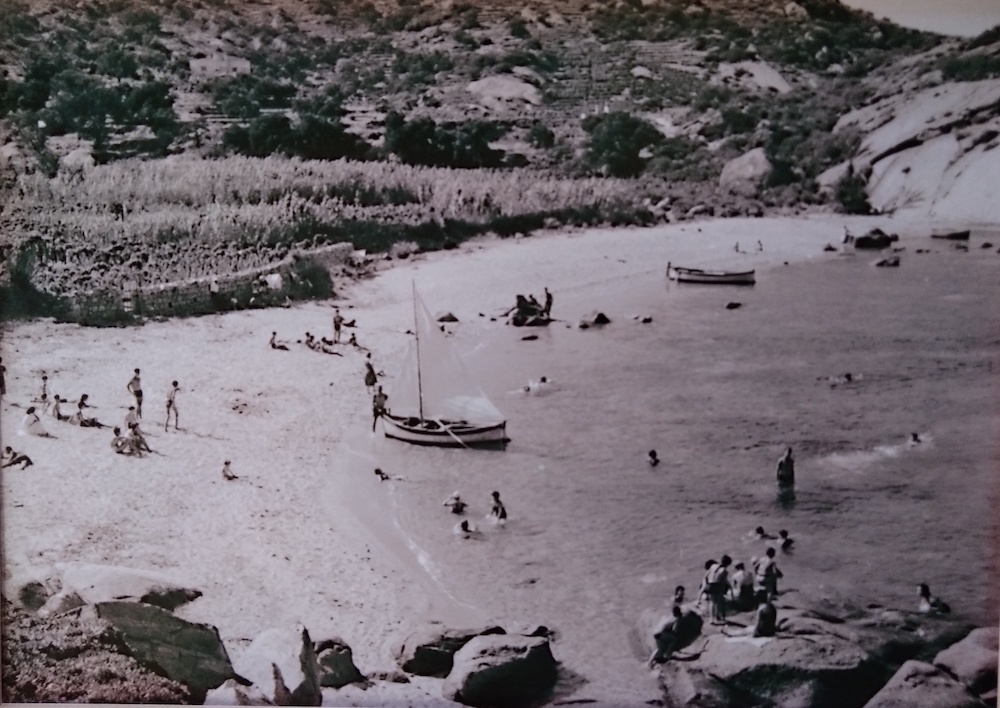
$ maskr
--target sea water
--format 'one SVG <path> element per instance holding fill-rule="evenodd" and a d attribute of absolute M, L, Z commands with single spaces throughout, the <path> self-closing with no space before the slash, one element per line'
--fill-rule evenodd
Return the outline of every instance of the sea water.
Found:
<path fill-rule="evenodd" d="M 642 277 L 600 282 L 557 293 L 554 316 L 563 320 L 546 328 L 508 328 L 484 318 L 451 326 L 453 344 L 507 419 L 510 444 L 501 452 L 421 448 L 356 431 L 350 443 L 358 469 L 378 465 L 401 478 L 392 485 L 390 513 L 405 539 L 395 551 L 416 558 L 430 582 L 487 616 L 564 617 L 570 604 L 575 625 L 599 636 L 622 637 L 644 607 L 661 607 L 678 583 L 695 593 L 705 560 L 726 554 L 747 563 L 767 547 L 746 534 L 757 526 L 790 531 L 795 550 L 778 556 L 783 592 L 914 609 L 918 583 L 926 582 L 963 617 L 986 624 L 997 622 L 998 348 L 1000 340 L 1000 256 L 992 251 L 915 254 L 910 247 L 898 269 L 874 268 L 863 253 L 761 271 L 754 288 L 670 284 L 659 270 Z M 459 489 L 481 527 L 492 490 L 500 491 L 511 515 L 501 532 L 486 526 L 483 541 L 471 544 L 445 542 L 451 522 L 440 500 Z M 777 503 L 775 463 L 787 446 L 795 452 L 797 485 L 793 504 Z M 579 317 L 598 309 L 612 324 L 580 329 Z M 545 396 L 521 391 L 543 375 L 553 383 Z M 650 448 L 662 459 L 654 469 L 644 461 Z M 425 523 L 428 515 L 441 515 L 440 529 Z M 914 431 L 923 442 L 908 443 Z"/>

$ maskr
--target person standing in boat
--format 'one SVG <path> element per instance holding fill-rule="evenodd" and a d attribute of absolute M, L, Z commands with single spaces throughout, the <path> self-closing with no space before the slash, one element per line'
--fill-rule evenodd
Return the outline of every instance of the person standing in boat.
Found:
<path fill-rule="evenodd" d="M 386 405 L 388 397 L 382 390 L 382 386 L 377 386 L 376 391 L 374 395 L 372 404 L 373 408 L 373 416 L 372 431 L 374 434 L 377 420 L 387 412 Z"/>
<path fill-rule="evenodd" d="M 794 496 L 795 475 L 794 470 L 794 460 L 792 454 L 792 448 L 788 447 L 783 455 L 779 460 L 777 464 L 777 468 L 776 477 L 780 495 L 787 497 Z"/>

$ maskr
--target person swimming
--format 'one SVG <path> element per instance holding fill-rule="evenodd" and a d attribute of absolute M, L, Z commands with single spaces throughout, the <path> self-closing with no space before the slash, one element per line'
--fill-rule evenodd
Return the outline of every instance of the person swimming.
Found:
<path fill-rule="evenodd" d="M 507 518 L 507 512 L 504 504 L 500 499 L 500 495 L 498 491 L 491 492 L 492 504 L 491 510 L 488 516 L 492 522 L 498 525 L 504 525 Z"/>
<path fill-rule="evenodd" d="M 930 614 L 950 614 L 950 606 L 945 602 L 930 593 L 929 586 L 925 583 L 919 584 L 919 597 L 918 610 L 923 613 Z"/>
<path fill-rule="evenodd" d="M 453 533 L 467 539 L 476 536 L 479 532 L 476 526 L 472 522 L 467 519 L 464 519 L 457 523 L 453 529 Z"/>
<path fill-rule="evenodd" d="M 655 449 L 653 449 L 648 452 L 647 459 L 648 464 L 652 467 L 656 467 L 660 462 L 660 460 Z"/>
<path fill-rule="evenodd" d="M 455 491 L 443 502 L 443 506 L 450 507 L 451 513 L 460 515 L 464 513 L 468 505 L 460 498 L 459 492 Z"/>
<path fill-rule="evenodd" d="M 778 533 L 780 539 L 779 548 L 785 552 L 789 552 L 791 548 L 794 543 L 794 539 L 790 537 L 787 530 L 781 529 Z"/>
<path fill-rule="evenodd" d="M 762 526 L 759 526 L 754 529 L 754 531 L 748 534 L 749 537 L 756 540 L 773 540 L 777 539 L 777 537 L 765 531 Z"/>

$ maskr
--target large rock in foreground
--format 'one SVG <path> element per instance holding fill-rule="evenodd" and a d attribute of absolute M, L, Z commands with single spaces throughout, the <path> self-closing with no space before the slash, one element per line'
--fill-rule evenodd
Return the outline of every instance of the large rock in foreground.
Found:
<path fill-rule="evenodd" d="M 972 631 L 967 637 L 939 653 L 933 661 L 934 665 L 944 669 L 977 694 L 982 694 L 997 688 L 998 674 L 998 631 L 993 628 L 980 628 Z"/>
<path fill-rule="evenodd" d="M 186 622 L 159 608 L 135 602 L 109 602 L 96 605 L 96 615 L 113 627 L 116 642 L 123 651 L 151 670 L 188 687 L 197 702 L 201 702 L 209 689 L 216 688 L 235 675 L 227 653 L 216 628 L 208 625 Z"/>
<path fill-rule="evenodd" d="M 699 658 L 691 664 L 691 668 L 719 679 L 735 690 L 753 696 L 755 705 L 800 706 L 814 708 L 846 708 L 863 705 L 878 689 L 882 675 L 880 668 L 866 653 L 850 641 L 830 635 L 801 636 L 768 638 L 730 637 L 714 635 L 709 637 Z"/>
<path fill-rule="evenodd" d="M 431 630 L 419 631 L 409 636 L 396 653 L 397 663 L 403 671 L 415 675 L 444 678 L 452 671 L 454 654 L 476 636 L 492 634 L 504 634 L 504 629 L 497 627 L 482 630 L 464 629 L 447 629 L 436 632 Z"/>
<path fill-rule="evenodd" d="M 320 672 L 320 686 L 325 687 L 340 688 L 352 683 L 357 683 L 368 685 L 368 681 L 354 663 L 352 649 L 344 640 L 338 637 L 334 637 L 316 643 L 315 650 Z"/>
<path fill-rule="evenodd" d="M 158 572 L 132 569 L 125 567 L 90 564 L 57 564 L 57 569 L 61 571 L 61 592 L 65 594 L 75 594 L 88 604 L 121 600 L 137 601 L 171 610 L 202 595 L 201 591 L 188 586 L 169 576 Z"/>
<path fill-rule="evenodd" d="M 863 708 L 983 708 L 986 704 L 970 692 L 960 683 L 932 665 L 917 661 L 907 661 L 884 687 Z"/>
<path fill-rule="evenodd" d="M 239 674 L 252 682 L 268 700 L 277 705 L 319 706 L 322 701 L 319 666 L 315 650 L 307 629 L 300 623 L 291 628 L 268 630 L 256 637 L 235 665 Z"/>
<path fill-rule="evenodd" d="M 558 670 L 547 639 L 517 635 L 490 635 L 474 637 L 454 655 L 454 667 L 444 682 L 443 695 L 447 698 L 468 705 L 494 708 L 500 706 L 525 706 L 544 700 L 550 695 L 556 682 Z"/>

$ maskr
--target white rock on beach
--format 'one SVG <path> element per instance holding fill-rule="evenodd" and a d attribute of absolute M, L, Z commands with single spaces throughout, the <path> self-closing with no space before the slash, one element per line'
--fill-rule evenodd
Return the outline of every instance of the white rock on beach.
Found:
<path fill-rule="evenodd" d="M 75 594 L 88 604 L 118 600 L 140 601 L 166 609 L 171 610 L 202 595 L 202 592 L 177 579 L 162 573 L 117 566 L 75 563 L 60 563 L 54 567 L 61 577 L 61 593 L 65 595 Z"/>
<path fill-rule="evenodd" d="M 320 705 L 322 701 L 320 681 L 320 669 L 312 641 L 304 625 L 298 624 L 292 627 L 267 630 L 256 637 L 234 666 L 236 673 L 251 681 L 269 701 L 277 705 Z"/>

